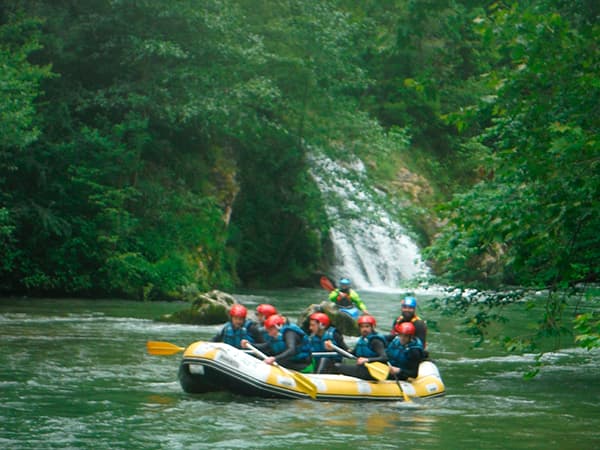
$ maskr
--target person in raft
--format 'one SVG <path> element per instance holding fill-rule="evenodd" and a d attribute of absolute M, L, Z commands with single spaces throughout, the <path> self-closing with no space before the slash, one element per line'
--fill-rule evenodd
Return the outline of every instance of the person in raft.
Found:
<path fill-rule="evenodd" d="M 263 338 L 262 342 L 266 342 L 268 338 L 268 334 L 264 326 L 264 323 L 267 318 L 277 313 L 276 309 L 273 305 L 267 304 L 259 304 L 256 308 L 256 316 L 258 321 L 259 327 L 260 332 Z"/>
<path fill-rule="evenodd" d="M 417 378 L 419 365 L 425 358 L 425 354 L 422 343 L 419 338 L 415 336 L 416 328 L 412 322 L 404 322 L 395 325 L 396 335 L 386 348 L 386 352 L 390 366 L 390 373 L 388 377 L 401 380 L 406 380 L 409 378 Z"/>
<path fill-rule="evenodd" d="M 416 314 L 417 301 L 415 297 L 411 296 L 405 296 L 401 302 L 401 315 L 395 319 L 392 325 L 392 330 L 389 338 L 390 342 L 396 334 L 396 325 L 409 322 L 413 324 L 415 328 L 415 336 L 420 339 L 420 340 L 424 350 L 426 348 L 427 326 L 425 321 Z"/>
<path fill-rule="evenodd" d="M 330 318 L 324 312 L 315 312 L 309 316 L 310 344 L 312 352 L 322 352 L 326 351 L 325 345 L 325 341 L 330 341 L 344 350 L 348 351 L 347 345 L 345 344 L 343 336 L 335 327 L 331 326 Z M 334 373 L 333 369 L 334 363 L 342 361 L 342 356 L 338 354 L 332 357 L 314 357 L 315 367 L 315 373 Z"/>
<path fill-rule="evenodd" d="M 360 336 L 352 353 L 357 357 L 356 364 L 346 364 L 336 363 L 335 367 L 338 373 L 355 377 L 367 380 L 374 380 L 364 363 L 378 362 L 387 363 L 387 355 L 385 351 L 386 341 L 385 336 L 375 331 L 376 321 L 372 315 L 361 315 L 358 320 Z M 326 341 L 325 346 L 328 350 L 334 349 L 328 346 Z"/>
<path fill-rule="evenodd" d="M 263 342 L 263 338 L 261 334 L 257 323 L 247 319 L 247 308 L 240 304 L 234 304 L 229 311 L 230 319 L 216 335 L 211 340 L 211 342 L 223 342 L 237 348 L 241 348 L 241 341 L 245 339 L 253 343 L 258 343 Z"/>
<path fill-rule="evenodd" d="M 367 307 L 355 290 L 351 288 L 351 281 L 347 278 L 341 278 L 339 281 L 339 287 L 331 291 L 328 297 L 330 301 L 334 303 L 343 311 L 348 313 L 356 319 L 360 313 L 368 314 Z M 354 309 L 354 313 L 350 312 Z"/>
<path fill-rule="evenodd" d="M 264 325 L 268 335 L 267 342 L 256 344 L 255 347 L 270 356 L 263 360 L 268 364 L 276 363 L 286 368 L 303 372 L 308 373 L 312 372 L 314 368 L 308 335 L 298 326 L 290 323 L 282 315 L 276 314 L 266 319 Z M 247 340 L 242 340 L 241 344 L 244 349 L 246 347 Z"/>

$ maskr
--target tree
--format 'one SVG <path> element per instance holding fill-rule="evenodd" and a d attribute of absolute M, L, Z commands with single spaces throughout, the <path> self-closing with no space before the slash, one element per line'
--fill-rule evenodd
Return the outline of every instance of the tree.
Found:
<path fill-rule="evenodd" d="M 38 139 L 40 132 L 36 119 L 35 99 L 41 95 L 40 84 L 43 79 L 50 77 L 50 67 L 31 64 L 27 59 L 30 54 L 40 48 L 39 39 L 39 21 L 12 14 L 9 10 L 0 9 L 0 174 L 0 237 L 0 279 L 4 280 L 6 275 L 12 271 L 21 251 L 17 245 L 15 217 L 10 208 L 13 200 L 13 192 L 8 188 L 7 180 L 17 169 L 17 161 L 21 158 L 27 158 L 26 147 Z"/>
<path fill-rule="evenodd" d="M 560 335 L 564 332 L 562 312 L 569 297 L 563 294 L 569 289 L 576 291 L 583 283 L 599 280 L 600 238 L 596 231 L 600 225 L 599 195 L 600 191 L 600 147 L 596 139 L 599 129 L 599 87 L 596 80 L 599 67 L 597 22 L 589 19 L 586 2 L 555 4 L 542 0 L 497 7 L 490 16 L 479 21 L 478 30 L 491 51 L 493 70 L 484 74 L 491 89 L 479 105 L 476 121 L 489 124 L 473 141 L 470 148 L 476 148 L 486 161 L 485 172 L 489 175 L 469 190 L 455 196 L 445 209 L 448 222 L 426 255 L 434 260 L 443 280 L 480 286 L 516 284 L 534 289 L 549 289 L 544 316 L 540 321 L 538 337 L 549 332 Z"/>

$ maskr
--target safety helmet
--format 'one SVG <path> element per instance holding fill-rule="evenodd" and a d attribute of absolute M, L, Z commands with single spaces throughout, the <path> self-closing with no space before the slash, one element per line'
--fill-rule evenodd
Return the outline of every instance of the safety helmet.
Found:
<path fill-rule="evenodd" d="M 362 324 L 369 324 L 374 328 L 376 325 L 376 321 L 374 317 L 370 315 L 363 315 L 359 317 L 357 322 L 359 326 Z"/>
<path fill-rule="evenodd" d="M 394 328 L 395 332 L 399 334 L 414 336 L 416 330 L 414 324 L 411 322 L 403 322 L 401 323 L 397 323 Z"/>
<path fill-rule="evenodd" d="M 411 296 L 405 296 L 401 303 L 401 306 L 405 307 L 416 308 L 417 304 L 415 297 Z"/>
<path fill-rule="evenodd" d="M 245 318 L 247 315 L 247 308 L 240 304 L 234 304 L 231 308 L 228 314 L 232 317 L 238 317 Z"/>
<path fill-rule="evenodd" d="M 351 285 L 351 280 L 347 278 L 342 278 L 339 280 L 339 284 L 341 288 L 349 288 Z"/>
<path fill-rule="evenodd" d="M 285 319 L 282 315 L 274 314 L 267 318 L 264 323 L 264 327 L 268 329 L 274 327 L 278 328 L 285 324 Z"/>
<path fill-rule="evenodd" d="M 273 314 L 277 314 L 277 310 L 276 309 L 273 305 L 267 304 L 259 304 L 256 309 L 256 311 L 260 314 L 261 314 L 267 318 L 273 315 Z"/>
<path fill-rule="evenodd" d="M 319 323 L 321 328 L 327 328 L 330 324 L 330 320 L 328 316 L 324 313 L 320 312 L 316 312 L 312 314 L 311 314 L 309 318 L 310 320 L 314 320 L 318 322 Z"/>

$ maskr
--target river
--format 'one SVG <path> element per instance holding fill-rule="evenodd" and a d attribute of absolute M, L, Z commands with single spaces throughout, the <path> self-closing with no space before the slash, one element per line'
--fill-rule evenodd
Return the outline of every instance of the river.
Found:
<path fill-rule="evenodd" d="M 419 295 L 420 314 L 439 325 L 428 332 L 429 349 L 445 381 L 447 396 L 404 404 L 403 402 L 316 402 L 308 400 L 271 400 L 239 397 L 224 393 L 191 396 L 182 391 L 176 378 L 180 355 L 161 357 L 146 354 L 146 340 L 165 340 L 181 346 L 211 337 L 220 327 L 163 324 L 152 320 L 162 314 L 182 309 L 182 304 L 129 302 L 113 300 L 41 299 L 0 299 L 0 449 L 214 449 L 257 448 L 346 449 L 357 448 L 390 449 L 595 449 L 600 447 L 600 352 L 577 349 L 570 345 L 545 357 L 548 363 L 534 380 L 523 380 L 523 374 L 533 362 L 534 355 L 510 355 L 493 344 L 473 349 L 470 338 L 458 331 L 458 320 L 445 318 L 428 306 L 427 295 Z M 294 320 L 305 306 L 323 300 L 323 291 L 307 289 L 279 291 L 256 291 L 237 294 L 237 299 L 251 308 L 260 302 L 272 303 Z M 387 331 L 399 310 L 398 294 L 366 292 L 360 293 L 383 331 Z M 508 327 L 525 327 L 527 311 L 515 307 Z"/>

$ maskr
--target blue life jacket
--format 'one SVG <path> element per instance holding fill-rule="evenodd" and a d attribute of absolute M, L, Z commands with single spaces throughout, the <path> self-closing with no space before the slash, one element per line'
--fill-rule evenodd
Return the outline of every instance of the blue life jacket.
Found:
<path fill-rule="evenodd" d="M 335 341 L 334 337 L 336 330 L 334 327 L 330 326 L 325 331 L 321 337 L 314 335 L 310 335 L 310 345 L 312 352 L 322 352 L 329 351 L 325 348 L 324 343 L 325 341 L 330 340 L 335 344 L 338 345 L 339 343 Z M 341 362 L 343 356 L 339 355 L 331 358 L 332 360 Z M 315 360 L 320 360 L 320 357 L 316 357 Z"/>
<path fill-rule="evenodd" d="M 363 357 L 368 358 L 378 356 L 378 354 L 372 350 L 371 343 L 373 339 L 377 339 L 381 340 L 385 348 L 386 342 L 385 336 L 377 332 L 373 332 L 365 337 L 361 336 L 358 340 L 355 349 L 355 355 L 358 357 Z"/>
<path fill-rule="evenodd" d="M 253 322 L 247 318 L 240 329 L 234 329 L 230 321 L 226 323 L 223 329 L 223 342 L 228 344 L 237 348 L 241 348 L 241 340 L 246 338 L 249 342 L 254 343 L 254 340 L 248 331 L 248 329 Z"/>
<path fill-rule="evenodd" d="M 286 331 L 290 330 L 296 333 L 301 337 L 301 341 L 300 345 L 296 347 L 296 353 L 292 358 L 293 361 L 303 361 L 310 357 L 311 353 L 310 342 L 308 336 L 301 328 L 294 324 L 286 324 L 281 327 L 276 338 L 269 336 L 269 341 L 271 349 L 274 355 L 281 353 L 286 350 L 286 344 L 284 338 Z"/>
<path fill-rule="evenodd" d="M 265 327 L 263 326 L 262 325 L 259 329 L 259 333 L 261 334 L 263 338 L 263 342 L 268 342 L 270 338 L 269 339 L 269 335 Z"/>
<path fill-rule="evenodd" d="M 408 354 L 411 349 L 418 349 L 420 354 L 420 359 L 422 359 L 424 355 L 424 351 L 422 343 L 419 338 L 415 337 L 405 345 L 402 345 L 398 336 L 396 336 L 388 345 L 386 349 L 386 353 L 391 364 L 402 369 L 407 369 Z"/>

